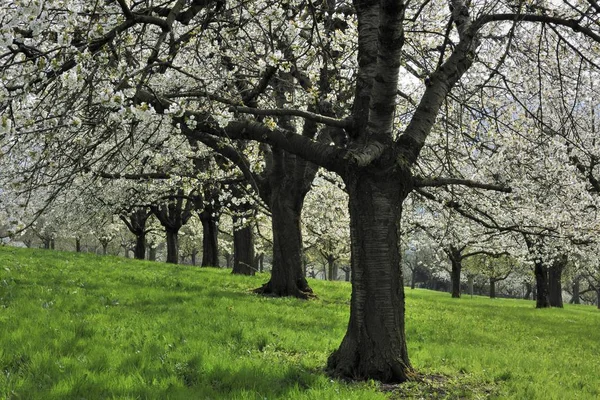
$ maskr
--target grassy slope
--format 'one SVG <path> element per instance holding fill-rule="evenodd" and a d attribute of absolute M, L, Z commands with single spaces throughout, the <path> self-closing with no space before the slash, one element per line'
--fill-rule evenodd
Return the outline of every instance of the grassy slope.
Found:
<path fill-rule="evenodd" d="M 348 284 L 311 281 L 320 299 L 312 301 L 264 298 L 249 294 L 248 290 L 265 281 L 266 275 L 252 278 L 232 276 L 223 270 L 186 267 L 70 253 L 0 248 L 0 398 L 49 399 L 79 398 L 220 399 L 382 399 L 404 395 L 438 397 L 550 399 L 600 398 L 600 312 L 592 307 L 574 306 L 563 309 L 535 310 L 532 302 L 478 298 L 450 299 L 448 294 L 417 290 L 407 292 L 407 332 L 413 365 L 421 372 L 453 376 L 447 382 L 405 386 L 385 395 L 372 383 L 347 385 L 330 379 L 321 372 L 328 354 L 339 345 L 347 322 L 349 290 Z"/>

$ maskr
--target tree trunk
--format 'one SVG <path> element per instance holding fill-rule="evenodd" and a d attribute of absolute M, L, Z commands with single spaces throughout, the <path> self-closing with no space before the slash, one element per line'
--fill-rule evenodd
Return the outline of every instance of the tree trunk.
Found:
<path fill-rule="evenodd" d="M 55 239 L 51 239 L 50 242 L 50 248 L 51 250 L 55 250 Z"/>
<path fill-rule="evenodd" d="M 148 260 L 151 261 L 156 261 L 156 257 L 157 249 L 154 247 L 150 247 L 148 251 Z"/>
<path fill-rule="evenodd" d="M 600 290 L 599 288 L 596 292 L 597 296 L 597 308 L 600 309 Z"/>
<path fill-rule="evenodd" d="M 531 283 L 525 282 L 525 285 L 526 291 L 523 297 L 523 299 L 524 299 L 528 300 L 530 297 L 532 293 L 532 290 L 533 288 Z"/>
<path fill-rule="evenodd" d="M 330 256 L 327 257 L 328 271 L 328 280 L 332 281 L 337 280 L 337 266 L 334 257 L 330 255 Z"/>
<path fill-rule="evenodd" d="M 416 282 L 416 268 L 415 266 L 412 270 L 411 268 L 411 284 L 410 288 L 413 289 L 415 289 Z"/>
<path fill-rule="evenodd" d="M 232 254 L 226 251 L 225 253 L 226 267 L 228 269 L 232 268 L 232 264 L 233 256 Z"/>
<path fill-rule="evenodd" d="M 344 270 L 345 274 L 345 281 L 348 282 L 350 281 L 351 273 L 351 268 L 347 268 Z"/>
<path fill-rule="evenodd" d="M 145 258 L 146 248 L 146 233 L 144 232 L 140 234 L 136 234 L 136 243 L 134 251 L 134 258 L 137 259 L 143 260 Z"/>
<path fill-rule="evenodd" d="M 575 277 L 573 280 L 572 287 L 572 297 L 570 303 L 573 304 L 579 304 L 581 303 L 580 296 L 580 282 L 579 277 Z"/>
<path fill-rule="evenodd" d="M 489 283 L 490 288 L 489 291 L 489 297 L 493 299 L 494 298 L 496 298 L 496 288 L 495 283 L 496 285 L 496 281 L 494 278 L 490 278 Z"/>
<path fill-rule="evenodd" d="M 290 296 L 307 299 L 312 292 L 305 278 L 303 267 L 303 251 L 300 219 L 304 196 L 296 195 L 283 185 L 272 189 L 270 208 L 272 215 L 273 249 L 273 262 L 270 281 L 254 292 L 278 296 Z"/>
<path fill-rule="evenodd" d="M 125 223 L 130 232 L 136 236 L 136 244 L 134 250 L 134 258 L 142 260 L 145 258 L 146 250 L 146 223 L 151 213 L 149 209 L 145 207 L 138 208 L 126 214 L 121 214 L 120 216 L 121 220 Z"/>
<path fill-rule="evenodd" d="M 178 230 L 166 230 L 167 254 L 167 263 L 178 264 L 179 253 L 178 242 Z"/>
<path fill-rule="evenodd" d="M 471 275 L 468 276 L 468 281 L 469 293 L 471 297 L 473 296 L 474 288 L 474 277 Z"/>
<path fill-rule="evenodd" d="M 407 174 L 393 173 L 381 174 L 378 167 L 373 175 L 366 172 L 349 174 L 346 184 L 348 189 L 351 226 L 352 288 L 350 318 L 346 334 L 340 346 L 329 358 L 328 367 L 335 376 L 351 379 L 373 379 L 385 382 L 402 382 L 407 380 L 412 373 L 406 345 L 404 323 L 405 317 L 403 280 L 399 244 L 399 226 L 403 202 L 408 192 L 401 184 L 411 179 Z"/>
<path fill-rule="evenodd" d="M 76 251 L 77 253 L 81 252 L 81 239 L 79 238 L 77 238 L 75 239 L 76 243 Z"/>
<path fill-rule="evenodd" d="M 243 226 L 242 228 L 235 230 L 233 234 L 234 242 L 234 257 L 232 274 L 250 275 L 254 275 L 256 271 L 254 264 L 254 246 L 252 228 L 251 226 Z M 236 217 L 234 217 L 234 227 L 236 224 Z"/>
<path fill-rule="evenodd" d="M 256 264 L 258 268 L 259 272 L 264 272 L 264 253 L 260 253 L 257 257 Z"/>
<path fill-rule="evenodd" d="M 198 251 L 197 249 L 193 249 L 191 255 L 191 262 L 193 266 L 196 266 L 196 259 Z"/>
<path fill-rule="evenodd" d="M 460 298 L 461 294 L 461 286 L 460 288 L 461 281 L 462 259 L 460 251 L 452 246 L 451 245 L 450 252 L 451 270 L 452 293 L 451 296 L 453 298 Z"/>
<path fill-rule="evenodd" d="M 550 306 L 562 308 L 563 307 L 562 292 L 562 285 L 561 281 L 562 275 L 562 271 L 566 263 L 566 257 L 562 257 L 557 260 L 553 262 L 552 266 L 548 268 L 549 296 Z"/>
<path fill-rule="evenodd" d="M 218 244 L 218 236 L 217 219 L 213 217 L 211 213 L 207 211 L 203 211 L 200 215 L 203 231 L 203 238 L 202 259 L 201 266 L 204 267 L 208 266 L 219 267 Z"/>
<path fill-rule="evenodd" d="M 102 247 L 102 255 L 107 255 L 107 251 L 108 243 L 101 243 Z"/>
<path fill-rule="evenodd" d="M 536 308 L 546 308 L 550 307 L 549 291 L 548 280 L 548 268 L 541 262 L 536 261 L 534 270 L 536 281 Z"/>

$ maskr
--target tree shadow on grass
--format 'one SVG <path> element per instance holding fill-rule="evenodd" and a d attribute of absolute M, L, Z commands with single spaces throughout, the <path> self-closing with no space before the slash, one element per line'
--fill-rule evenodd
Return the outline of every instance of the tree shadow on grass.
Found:
<path fill-rule="evenodd" d="M 137 380 L 140 384 L 127 388 L 116 388 L 98 384 L 91 381 L 79 381 L 72 388 L 67 396 L 60 399 L 97 398 L 150 399 L 218 399 L 253 398 L 262 399 L 287 399 L 296 397 L 300 393 L 308 390 L 315 385 L 319 378 L 318 374 L 291 367 L 273 374 L 266 374 L 264 369 L 247 366 L 234 370 L 224 367 L 216 367 L 207 372 L 184 366 L 176 369 L 177 381 L 161 387 L 151 386 L 153 377 L 141 377 Z"/>

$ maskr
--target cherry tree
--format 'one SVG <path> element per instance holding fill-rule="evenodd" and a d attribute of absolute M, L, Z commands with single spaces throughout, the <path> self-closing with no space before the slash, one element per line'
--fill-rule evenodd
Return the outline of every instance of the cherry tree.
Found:
<path fill-rule="evenodd" d="M 425 150 L 435 124 L 450 124 L 445 105 L 456 103 L 475 105 L 491 126 L 494 97 L 501 91 L 518 97 L 517 89 L 529 83 L 519 72 L 521 65 L 535 65 L 541 76 L 545 71 L 536 58 L 527 57 L 557 47 L 562 59 L 568 54 L 587 67 L 595 68 L 599 38 L 596 18 L 600 7 L 594 0 L 579 4 L 479 2 L 475 4 L 459 0 L 420 2 L 357 0 L 351 6 L 343 2 L 270 2 L 168 1 L 158 6 L 146 1 L 131 3 L 122 0 L 98 4 L 77 2 L 67 9 L 58 1 L 30 2 L 26 7 L 12 1 L 1 11 L 2 81 L 1 106 L 2 114 L 2 150 L 19 159 L 11 169 L 25 187 L 46 185 L 51 196 L 73 180 L 73 172 L 111 164 L 121 156 L 121 149 L 132 142 L 154 155 L 157 144 L 178 154 L 175 142 L 182 136 L 228 150 L 234 159 L 241 143 L 250 140 L 268 145 L 266 160 L 278 166 L 269 177 L 274 184 L 269 197 L 273 218 L 274 258 L 283 257 L 278 234 L 295 232 L 289 243 L 300 243 L 299 214 L 311 173 L 319 166 L 338 174 L 344 182 L 349 199 L 353 291 L 348 329 L 340 346 L 329 359 L 328 366 L 336 376 L 397 382 L 414 376 L 404 340 L 404 293 L 401 270 L 399 230 L 404 201 L 412 191 L 434 186 L 457 185 L 486 189 L 506 187 L 504 181 L 482 182 L 456 175 L 450 165 L 465 148 L 439 153 L 438 168 L 433 168 Z M 297 269 L 274 270 L 268 292 L 279 281 L 292 284 L 293 293 L 307 289 Z M 476 129 L 461 129 L 449 133 L 477 143 Z M 511 110 L 503 111 L 505 125 L 512 127 Z M 506 128 L 497 134 L 514 137 L 519 133 Z M 529 110 L 535 99 L 514 106 Z M 127 159 L 140 163 L 140 150 Z M 576 91 L 566 79 L 562 91 Z M 328 82 L 331 68 L 339 79 Z M 288 192 L 296 194 L 290 199 L 282 196 Z M 557 71 L 556 63 L 546 67 Z M 540 122 L 540 114 L 530 116 Z"/>
<path fill-rule="evenodd" d="M 323 174 L 318 176 L 313 183 L 313 187 L 307 196 L 305 210 L 302 217 L 304 234 L 306 238 L 306 244 L 320 255 L 327 267 L 326 279 L 336 280 L 341 262 L 349 259 L 350 247 L 349 218 L 347 208 L 347 196 L 343 189 L 343 183 L 329 174 Z"/>

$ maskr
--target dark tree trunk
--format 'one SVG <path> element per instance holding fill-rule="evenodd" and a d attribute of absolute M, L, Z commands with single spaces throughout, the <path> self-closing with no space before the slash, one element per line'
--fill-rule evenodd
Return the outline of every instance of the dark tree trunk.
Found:
<path fill-rule="evenodd" d="M 597 296 L 597 308 L 600 309 L 600 290 L 599 288 L 596 292 Z"/>
<path fill-rule="evenodd" d="M 562 272 L 564 267 L 566 263 L 566 257 L 562 257 L 553 262 L 552 266 L 548 268 L 549 296 L 550 306 L 562 308 L 563 307 L 562 292 Z"/>
<path fill-rule="evenodd" d="M 333 281 L 333 280 L 337 280 L 337 266 L 336 261 L 334 257 L 330 255 L 330 256 L 327 257 L 328 275 L 328 280 Z"/>
<path fill-rule="evenodd" d="M 193 249 L 191 255 L 191 262 L 193 266 L 196 266 L 196 259 L 198 251 L 197 249 Z"/>
<path fill-rule="evenodd" d="M 51 239 L 50 242 L 50 248 L 51 250 L 55 250 L 55 239 Z"/>
<path fill-rule="evenodd" d="M 102 248 L 102 255 L 107 255 L 107 251 L 108 243 L 103 242 L 102 244 L 101 242 Z"/>
<path fill-rule="evenodd" d="M 81 252 L 81 242 L 80 238 L 76 238 L 75 241 L 76 239 L 76 252 Z"/>
<path fill-rule="evenodd" d="M 415 266 L 412 270 L 411 268 L 411 284 L 410 288 L 413 289 L 415 289 L 416 282 L 416 268 Z"/>
<path fill-rule="evenodd" d="M 234 241 L 234 257 L 232 274 L 250 275 L 254 275 L 256 271 L 254 264 L 254 246 L 252 228 L 251 226 L 244 226 L 234 231 L 233 235 Z M 236 219 L 234 216 L 234 227 L 236 224 Z"/>
<path fill-rule="evenodd" d="M 178 264 L 179 254 L 178 233 L 182 226 L 187 223 L 199 201 L 197 196 L 192 192 L 186 195 L 183 189 L 178 189 L 176 192 L 169 196 L 164 203 L 152 205 L 151 210 L 165 229 L 167 245 L 167 263 Z"/>
<path fill-rule="evenodd" d="M 527 299 L 527 301 L 530 297 L 531 296 L 533 287 L 531 283 L 525 282 L 525 285 L 526 291 L 523 297 L 523 299 Z"/>
<path fill-rule="evenodd" d="M 460 250 L 455 248 L 451 245 L 449 252 L 451 264 L 451 277 L 452 287 L 451 298 L 460 298 L 461 294 L 461 280 L 462 260 L 462 256 Z"/>
<path fill-rule="evenodd" d="M 50 240 L 48 239 L 44 239 L 43 241 L 44 249 L 50 249 Z"/>
<path fill-rule="evenodd" d="M 259 293 L 280 296 L 292 296 L 302 298 L 308 298 L 312 292 L 304 276 L 303 263 L 303 253 L 301 229 L 300 221 L 304 195 L 297 195 L 283 186 L 272 189 L 271 203 L 273 242 L 273 263 L 270 281 L 255 291 Z"/>
<path fill-rule="evenodd" d="M 399 244 L 399 224 L 403 202 L 408 192 L 401 183 L 410 180 L 408 174 L 393 173 L 381 174 L 378 170 L 375 174 L 361 173 L 350 173 L 346 183 L 349 196 L 349 203 L 351 226 L 352 276 L 352 289 L 350 319 L 346 334 L 340 346 L 329 358 L 328 367 L 334 375 L 351 379 L 373 379 L 385 382 L 402 382 L 407 380 L 412 372 L 406 345 L 404 323 L 405 317 L 404 292 Z"/>
<path fill-rule="evenodd" d="M 150 247 L 148 251 L 148 260 L 152 261 L 156 261 L 156 255 L 157 251 L 156 247 Z"/>
<path fill-rule="evenodd" d="M 573 280 L 572 287 L 572 297 L 570 303 L 573 304 L 579 304 L 581 303 L 580 296 L 580 281 L 579 277 L 575 277 Z"/>
<path fill-rule="evenodd" d="M 143 260 L 145 258 L 146 248 L 146 234 L 144 230 L 142 233 L 136 234 L 136 243 L 134 251 L 134 258 L 137 259 Z"/>
<path fill-rule="evenodd" d="M 490 286 L 489 293 L 489 297 L 493 299 L 494 298 L 496 298 L 496 279 L 492 278 L 490 278 L 489 283 L 489 288 Z"/>
<path fill-rule="evenodd" d="M 348 282 L 350 281 L 351 273 L 351 268 L 346 268 L 345 270 L 344 268 L 345 276 L 345 281 Z"/>
<path fill-rule="evenodd" d="M 202 259 L 201 266 L 206 267 L 206 266 L 219 267 L 218 242 L 218 235 L 217 220 L 208 209 L 199 214 L 203 230 L 203 238 Z"/>
<path fill-rule="evenodd" d="M 536 261 L 535 264 L 534 270 L 536 281 L 536 308 L 546 308 L 550 307 L 549 291 L 548 278 L 548 269 L 542 262 Z"/>
<path fill-rule="evenodd" d="M 134 258 L 142 260 L 145 258 L 146 250 L 146 223 L 151 214 L 151 210 L 145 207 L 141 207 L 120 215 L 120 219 L 125 223 L 130 232 L 136 236 L 136 244 L 134 250 Z"/>
<path fill-rule="evenodd" d="M 167 254 L 167 263 L 178 264 L 179 253 L 178 234 L 178 230 L 172 230 L 168 229 L 170 230 L 166 230 Z"/>

